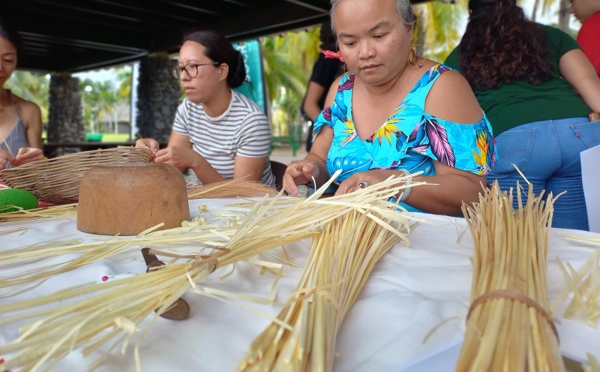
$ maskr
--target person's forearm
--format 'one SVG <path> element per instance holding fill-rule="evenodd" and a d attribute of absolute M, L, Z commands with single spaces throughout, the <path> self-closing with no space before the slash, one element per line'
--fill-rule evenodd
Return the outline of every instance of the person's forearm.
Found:
<path fill-rule="evenodd" d="M 28 140 L 30 147 L 35 148 L 42 150 L 43 150 L 43 144 L 41 139 L 41 135 L 35 135 L 32 140 L 28 139 Z"/>
<path fill-rule="evenodd" d="M 479 195 L 483 190 L 482 184 L 474 182 L 466 177 L 459 175 L 435 175 L 437 176 L 418 177 L 414 177 L 412 183 L 425 182 L 429 184 L 413 187 L 405 203 L 425 212 L 439 214 L 458 216 L 462 216 L 462 208 L 463 202 L 470 203 L 478 201 Z"/>
<path fill-rule="evenodd" d="M 314 122 L 320 113 L 322 109 L 320 108 L 318 103 L 323 94 L 326 88 L 314 81 L 310 81 L 308 86 L 306 94 L 303 105 L 303 110 L 310 118 Z"/>
<path fill-rule="evenodd" d="M 321 110 L 317 105 L 311 104 L 305 104 L 304 107 L 304 111 L 309 118 L 314 122 L 318 116 L 321 112 Z"/>
<path fill-rule="evenodd" d="M 202 184 L 207 184 L 222 181 L 226 179 L 214 169 L 206 159 L 199 155 L 195 161 L 191 168 L 194 172 Z"/>
<path fill-rule="evenodd" d="M 593 112 L 600 112 L 600 79 L 595 76 L 587 79 L 586 80 L 582 87 L 580 94 L 586 104 L 590 107 Z"/>

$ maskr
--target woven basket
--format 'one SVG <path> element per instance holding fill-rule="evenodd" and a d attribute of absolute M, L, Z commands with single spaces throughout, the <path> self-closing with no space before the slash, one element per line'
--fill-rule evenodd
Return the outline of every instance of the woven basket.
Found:
<path fill-rule="evenodd" d="M 34 194 L 39 200 L 56 204 L 74 203 L 78 200 L 80 182 L 85 172 L 94 166 L 118 163 L 148 163 L 151 157 L 149 150 L 130 147 L 109 148 L 90 151 L 83 151 L 46 160 L 41 160 L 10 168 L 0 171 L 0 179 L 11 187 L 26 190 Z"/>

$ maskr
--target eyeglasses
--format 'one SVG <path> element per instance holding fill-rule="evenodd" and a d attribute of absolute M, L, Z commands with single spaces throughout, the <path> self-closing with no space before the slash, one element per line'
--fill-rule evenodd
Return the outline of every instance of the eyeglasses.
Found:
<path fill-rule="evenodd" d="M 175 77 L 179 79 L 181 74 L 185 72 L 189 78 L 193 78 L 197 76 L 198 74 L 198 67 L 210 65 L 218 65 L 221 63 L 219 62 L 210 62 L 206 63 L 201 63 L 195 64 L 195 63 L 184 65 L 186 66 L 176 66 L 173 71 L 175 76 Z"/>

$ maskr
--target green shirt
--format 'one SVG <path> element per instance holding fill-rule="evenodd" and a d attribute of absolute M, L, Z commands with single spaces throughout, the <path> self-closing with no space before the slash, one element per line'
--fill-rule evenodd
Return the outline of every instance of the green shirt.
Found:
<path fill-rule="evenodd" d="M 537 25 L 545 31 L 549 45 L 550 54 L 549 59 L 552 69 L 552 79 L 534 86 L 528 83 L 527 78 L 503 84 L 497 88 L 484 90 L 474 90 L 475 95 L 491 123 L 495 137 L 505 131 L 523 124 L 539 121 L 577 117 L 585 117 L 592 111 L 569 83 L 561 77 L 558 66 L 560 58 L 568 52 L 579 47 L 573 38 L 559 29 L 543 25 Z M 460 71 L 459 63 L 458 48 L 455 48 L 445 61 L 445 65 Z"/>

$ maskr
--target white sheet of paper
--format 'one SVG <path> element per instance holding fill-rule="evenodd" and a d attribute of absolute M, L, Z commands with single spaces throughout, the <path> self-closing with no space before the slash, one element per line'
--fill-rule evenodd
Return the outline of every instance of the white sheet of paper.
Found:
<path fill-rule="evenodd" d="M 590 148 L 580 153 L 582 170 L 582 178 L 587 210 L 589 226 L 590 231 L 596 232 L 600 232 L 600 177 L 599 166 L 598 164 L 600 160 L 600 145 Z"/>

